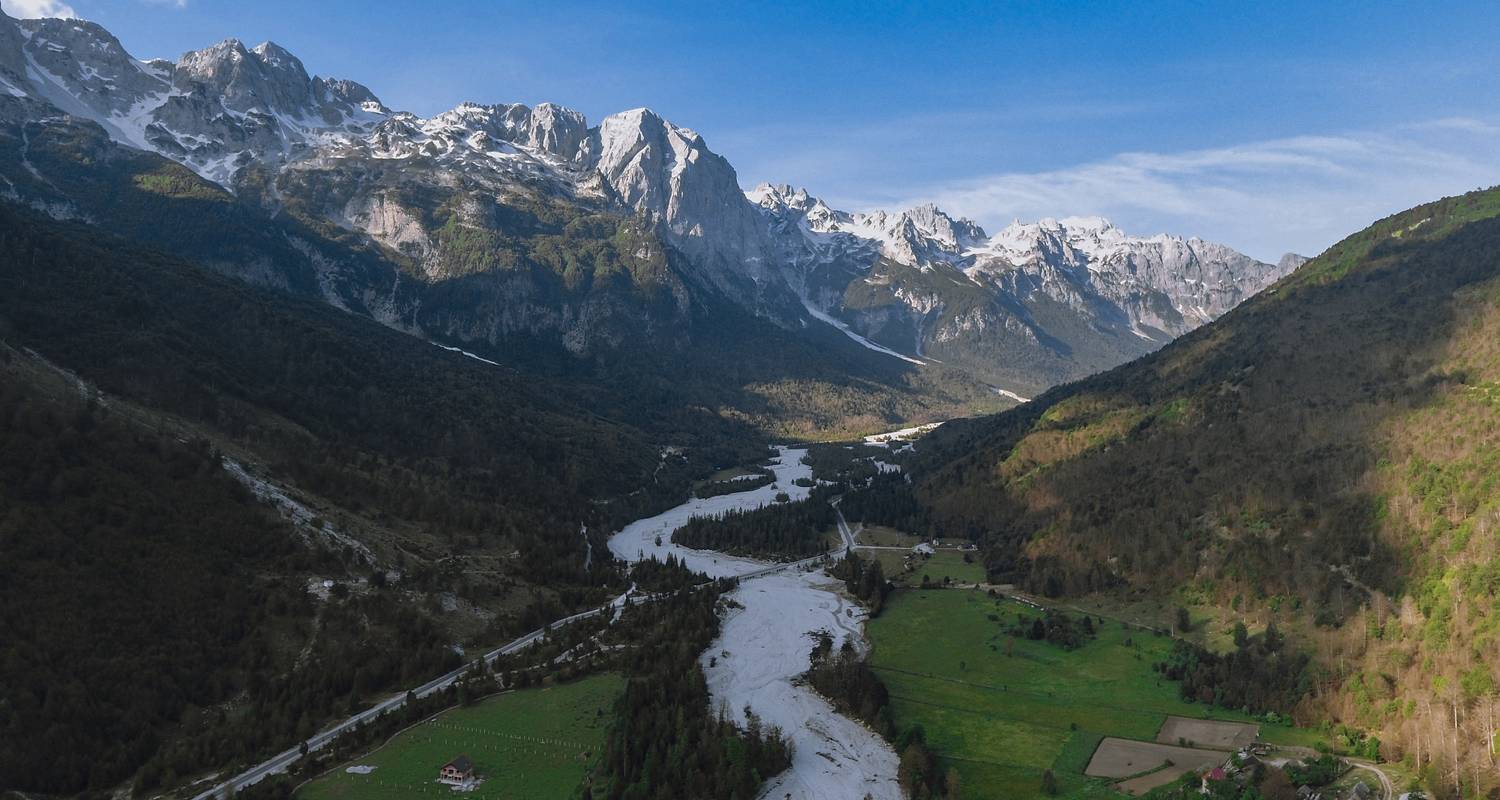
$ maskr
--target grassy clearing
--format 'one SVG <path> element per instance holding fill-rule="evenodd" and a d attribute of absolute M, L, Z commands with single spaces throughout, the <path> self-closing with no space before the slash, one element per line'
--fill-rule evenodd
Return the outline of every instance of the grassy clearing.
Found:
<path fill-rule="evenodd" d="M 857 540 L 859 544 L 887 547 L 900 547 L 911 548 L 922 542 L 920 537 L 886 526 L 860 524 L 857 531 Z"/>
<path fill-rule="evenodd" d="M 969 553 L 973 560 L 965 563 L 965 553 L 953 550 L 939 550 L 925 559 L 920 558 L 916 560 L 917 568 L 905 576 L 904 581 L 908 586 L 920 586 L 925 575 L 934 584 L 941 585 L 945 577 L 951 578 L 953 582 L 968 584 L 985 582 L 986 577 L 984 568 L 978 553 Z"/>
<path fill-rule="evenodd" d="M 859 556 L 864 559 L 879 561 L 886 577 L 899 585 L 904 583 L 906 579 L 904 574 L 907 553 L 903 551 L 883 550 L 867 550 L 859 552 Z"/>
<path fill-rule="evenodd" d="M 729 481 L 756 475 L 763 474 L 764 468 L 758 466 L 750 466 L 740 465 L 718 470 L 701 483 L 709 483 Z"/>
<path fill-rule="evenodd" d="M 1075 651 L 1006 635 L 1002 627 L 1027 607 L 970 590 L 903 590 L 895 593 L 868 629 L 874 648 L 871 662 L 889 689 L 897 729 L 921 723 L 933 748 L 958 770 L 967 792 L 978 797 L 1039 798 L 1042 771 L 1053 768 L 1064 798 L 1116 796 L 1105 781 L 1081 774 L 1099 740 L 1107 735 L 1151 741 L 1168 715 L 1246 721 L 1246 716 L 1180 700 L 1176 683 L 1158 678 L 1150 666 L 1169 652 L 1172 640 L 1107 622 L 1096 639 Z M 1262 738 L 1279 743 L 1313 745 L 1319 737 L 1309 731 L 1262 725 Z"/>
<path fill-rule="evenodd" d="M 505 693 L 470 707 L 455 709 L 401 734 L 381 749 L 343 764 L 297 791 L 298 800 L 377 800 L 420 797 L 490 800 L 530 798 L 571 798 L 603 747 L 610 708 L 624 686 L 621 677 L 608 673 L 563 685 Z M 461 753 L 469 755 L 485 780 L 474 792 L 458 795 L 434 781 L 440 766 Z M 376 770 L 368 775 L 346 773 L 346 766 L 369 765 Z"/>
<path fill-rule="evenodd" d="M 1269 623 L 1274 623 L 1281 632 L 1296 641 L 1314 641 L 1317 637 L 1311 613 L 1292 598 L 1271 598 L 1257 602 L 1256 608 L 1242 612 L 1216 605 L 1186 585 L 1171 597 L 1125 597 L 1117 594 L 1103 593 L 1076 598 L 1062 604 L 1067 610 L 1088 612 L 1108 618 L 1166 630 L 1174 629 L 1177 607 L 1187 608 L 1193 624 L 1191 630 L 1179 636 L 1220 654 L 1234 652 L 1233 629 L 1236 622 L 1244 623 L 1252 635 L 1263 632 Z"/>

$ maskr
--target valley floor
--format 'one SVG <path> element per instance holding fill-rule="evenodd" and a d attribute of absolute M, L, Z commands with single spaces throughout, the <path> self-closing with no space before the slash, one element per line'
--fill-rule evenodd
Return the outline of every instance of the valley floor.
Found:
<path fill-rule="evenodd" d="M 339 765 L 302 787 L 296 795 L 302 800 L 379 800 L 399 798 L 456 796 L 451 788 L 436 781 L 437 769 L 461 754 L 471 758 L 480 781 L 472 791 L 457 795 L 475 800 L 566 800 L 575 796 L 578 786 L 603 748 L 610 709 L 624 684 L 618 675 L 604 674 L 557 686 L 506 692 L 469 707 L 456 708 L 406 729 L 382 747 Z"/>
<path fill-rule="evenodd" d="M 1063 797 L 1116 797 L 1109 779 L 1087 777 L 1084 772 L 1105 737 L 1154 742 L 1170 716 L 1256 723 L 1262 742 L 1313 747 L 1320 738 L 1310 731 L 1263 723 L 1245 715 L 1181 701 L 1177 684 L 1154 673 L 1151 665 L 1168 654 L 1173 639 L 1106 621 L 1094 639 L 1074 650 L 1009 635 L 1006 629 L 1018 613 L 1035 613 L 1031 607 L 972 589 L 908 588 L 896 592 L 867 628 L 872 647 L 871 664 L 890 691 L 892 712 L 897 731 L 919 723 L 934 751 L 957 769 L 968 797 L 1043 798 L 1042 775 L 1051 769 Z"/>

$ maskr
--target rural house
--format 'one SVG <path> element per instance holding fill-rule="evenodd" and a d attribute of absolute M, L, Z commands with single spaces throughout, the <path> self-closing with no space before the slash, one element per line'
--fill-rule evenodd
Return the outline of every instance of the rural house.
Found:
<path fill-rule="evenodd" d="M 438 781 L 455 785 L 464 785 L 474 778 L 474 770 L 472 762 L 466 755 L 460 755 L 440 768 Z"/>

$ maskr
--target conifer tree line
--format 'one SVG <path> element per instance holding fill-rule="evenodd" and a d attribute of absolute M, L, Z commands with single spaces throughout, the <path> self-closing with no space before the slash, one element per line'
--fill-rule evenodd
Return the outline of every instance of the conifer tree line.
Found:
<path fill-rule="evenodd" d="M 693 519 L 673 534 L 673 541 L 688 547 L 738 554 L 792 560 L 814 556 L 828 551 L 829 543 L 825 532 L 835 524 L 835 514 L 828 500 L 836 491 L 834 487 L 820 486 L 813 490 L 808 499 L 792 503 L 778 503 L 751 510 L 732 510 L 714 517 Z"/>
<path fill-rule="evenodd" d="M 1167 659 L 1154 665 L 1155 669 L 1166 677 L 1180 682 L 1180 691 L 1183 699 L 1261 714 L 1272 712 L 1288 715 L 1312 686 L 1315 678 L 1309 655 L 1286 647 L 1285 639 L 1272 623 L 1263 633 L 1252 636 L 1246 634 L 1242 624 L 1236 630 L 1234 651 L 1218 654 L 1184 640 L 1177 641 Z"/>
<path fill-rule="evenodd" d="M 809 683 L 841 712 L 864 722 L 890 742 L 899 757 L 898 780 L 907 796 L 927 800 L 956 799 L 962 796 L 959 774 L 953 769 L 944 770 L 938 757 L 927 745 L 925 730 L 918 724 L 898 731 L 891 717 L 888 689 L 849 638 L 837 650 L 833 649 L 831 636 L 824 632 L 817 636 L 810 656 Z M 886 579 L 879 559 L 866 559 L 851 551 L 829 569 L 830 575 L 843 580 L 847 590 L 867 608 L 872 617 L 878 615 L 894 588 Z"/>
<path fill-rule="evenodd" d="M 389 685 L 422 680 L 456 665 L 456 657 L 431 619 L 381 590 L 313 599 L 297 574 L 347 575 L 344 553 L 308 547 L 279 519 L 222 469 L 220 455 L 204 440 L 181 442 L 121 420 L 108 408 L 29 375 L 12 350 L 0 353 L 0 473 L 0 639 L 6 643 L 0 671 L 7 701 L 0 705 L 0 785 L 58 794 L 98 793 L 131 779 L 137 791 L 153 791 L 194 773 L 285 746 Z M 300 669 L 281 669 L 271 629 L 291 631 L 290 642 L 307 649 Z M 247 711 L 231 717 L 222 704 L 234 697 Z M 192 735 L 163 737 L 174 726 Z M 315 616 L 323 635 L 312 637 Z"/>
<path fill-rule="evenodd" d="M 840 508 L 849 520 L 856 520 L 875 525 L 882 525 L 921 535 L 928 533 L 931 529 L 928 514 L 917 498 L 907 475 L 901 472 L 886 472 L 874 476 L 865 484 L 847 493 L 841 501 Z"/>
<path fill-rule="evenodd" d="M 832 701 L 839 712 L 864 722 L 884 738 L 891 739 L 893 728 L 889 708 L 889 695 L 887 689 L 856 648 L 852 639 L 846 638 L 836 652 L 833 646 L 832 637 L 824 631 L 817 634 L 810 658 L 810 668 L 807 674 L 808 682 L 822 695 Z"/>
<path fill-rule="evenodd" d="M 750 708 L 746 710 L 747 723 L 744 730 L 734 724 L 725 709 L 714 709 L 699 658 L 719 632 L 718 600 L 733 584 L 722 580 L 709 587 L 679 590 L 671 599 L 635 606 L 618 635 L 633 645 L 623 665 L 628 684 L 616 707 L 601 766 L 584 797 L 614 800 L 667 800 L 671 798 L 702 797 L 754 800 L 763 782 L 791 766 L 789 749 L 780 729 L 764 727 Z"/>
<path fill-rule="evenodd" d="M 885 577 L 881 563 L 877 558 L 866 559 L 860 556 L 857 551 L 846 552 L 843 558 L 829 568 L 829 574 L 844 581 L 846 589 L 868 609 L 871 617 L 878 616 L 887 597 L 893 591 L 893 587 Z"/>

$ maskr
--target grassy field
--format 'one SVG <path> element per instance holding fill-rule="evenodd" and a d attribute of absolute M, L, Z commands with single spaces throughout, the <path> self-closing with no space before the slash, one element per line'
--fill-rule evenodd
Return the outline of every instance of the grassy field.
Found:
<path fill-rule="evenodd" d="M 700 483 L 708 483 L 728 481 L 759 474 L 763 474 L 763 468 L 756 466 L 747 466 L 741 465 L 719 470 Z"/>
<path fill-rule="evenodd" d="M 1071 652 L 1049 644 L 1010 637 L 1002 627 L 1028 608 L 972 590 L 908 589 L 897 592 L 867 629 L 874 646 L 871 663 L 889 689 L 897 729 L 921 723 L 932 746 L 961 776 L 966 797 L 1039 798 L 1042 771 L 1053 768 L 1064 798 L 1114 797 L 1107 780 L 1086 778 L 1082 773 L 1095 747 L 1105 735 L 1152 741 L 1168 715 L 1243 721 L 1247 716 L 1180 701 L 1176 683 L 1158 678 L 1150 666 L 1170 651 L 1172 640 L 1106 623 L 1095 640 Z M 1320 738 L 1312 732 L 1262 724 L 1263 740 L 1311 746 Z"/>
<path fill-rule="evenodd" d="M 900 585 L 904 585 L 906 578 L 904 567 L 908 553 L 904 551 L 894 550 L 867 550 L 858 552 L 862 559 L 879 561 L 886 577 Z"/>
<path fill-rule="evenodd" d="M 902 532 L 894 528 L 880 525 L 872 525 L 860 524 L 857 529 L 857 542 L 864 545 L 900 547 L 910 548 L 915 546 L 922 541 L 920 537 Z"/>
<path fill-rule="evenodd" d="M 925 575 L 934 584 L 941 584 L 946 576 L 955 582 L 968 584 L 984 582 L 987 577 L 979 553 L 971 553 L 973 562 L 965 562 L 964 553 L 954 550 L 939 550 L 929 557 L 917 560 L 917 568 L 904 577 L 904 584 L 911 586 L 920 586 Z"/>
<path fill-rule="evenodd" d="M 403 733 L 379 750 L 341 765 L 303 787 L 296 795 L 299 800 L 377 800 L 421 797 L 481 800 L 536 798 L 570 798 L 603 747 L 610 708 L 624 686 L 620 677 L 609 673 L 554 687 L 516 691 L 496 696 L 471 707 L 455 709 Z M 458 794 L 434 782 L 439 767 L 458 754 L 469 754 L 484 782 L 472 793 Z M 352 765 L 374 766 L 374 772 L 364 775 L 345 772 Z"/>

